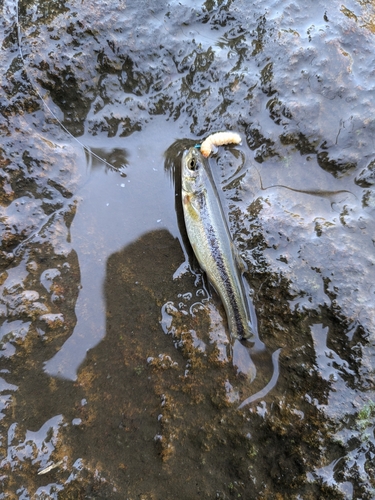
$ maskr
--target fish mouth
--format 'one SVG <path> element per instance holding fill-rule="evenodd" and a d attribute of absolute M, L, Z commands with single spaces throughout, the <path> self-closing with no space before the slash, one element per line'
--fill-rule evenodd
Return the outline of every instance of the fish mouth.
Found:
<path fill-rule="evenodd" d="M 186 169 L 187 167 L 187 158 L 190 153 L 191 155 L 191 150 L 189 149 L 190 150 L 185 150 L 183 153 L 181 161 L 182 170 Z"/>
<path fill-rule="evenodd" d="M 184 150 L 183 154 L 182 155 L 182 161 L 185 161 L 187 155 L 190 153 L 190 149 L 188 150 Z"/>

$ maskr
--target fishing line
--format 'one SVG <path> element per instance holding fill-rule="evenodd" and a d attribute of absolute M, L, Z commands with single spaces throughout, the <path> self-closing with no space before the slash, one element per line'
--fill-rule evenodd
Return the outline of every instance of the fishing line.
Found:
<path fill-rule="evenodd" d="M 344 193 L 348 193 L 352 195 L 357 199 L 358 199 L 356 195 L 352 192 L 348 190 L 341 190 L 333 191 L 317 189 L 307 190 L 293 188 L 289 186 L 278 184 L 264 187 L 263 184 L 261 175 L 257 167 L 255 167 L 259 177 L 260 183 L 260 189 L 264 191 L 273 188 L 283 188 L 292 191 L 313 196 L 322 197 L 330 197 L 335 195 Z"/>
<path fill-rule="evenodd" d="M 46 102 L 43 96 L 36 85 L 35 86 L 27 70 L 27 65 L 26 65 L 22 49 L 22 32 L 19 20 L 19 0 L 16 0 L 15 6 L 16 8 L 16 17 L 17 37 L 19 50 L 19 54 L 22 62 L 26 77 L 32 89 L 42 102 L 44 106 L 65 132 L 84 149 L 87 154 L 91 156 L 102 162 L 113 170 L 118 171 L 113 165 L 92 151 L 89 147 L 85 145 L 78 139 L 66 128 Z"/>

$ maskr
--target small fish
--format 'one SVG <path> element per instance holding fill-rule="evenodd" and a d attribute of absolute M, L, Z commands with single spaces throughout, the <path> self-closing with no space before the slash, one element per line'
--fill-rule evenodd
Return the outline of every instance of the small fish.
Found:
<path fill-rule="evenodd" d="M 202 142 L 200 150 L 202 155 L 207 158 L 215 147 L 228 144 L 241 144 L 241 137 L 238 133 L 232 132 L 219 132 L 210 135 Z"/>
<path fill-rule="evenodd" d="M 240 269 L 245 266 L 232 241 L 226 220 L 208 162 L 194 146 L 184 153 L 182 159 L 182 199 L 184 216 L 188 237 L 194 252 L 201 267 L 206 273 L 210 282 L 219 294 L 225 309 L 231 334 L 238 339 L 247 339 L 253 336 L 254 332 L 251 326 L 249 308 Z"/>

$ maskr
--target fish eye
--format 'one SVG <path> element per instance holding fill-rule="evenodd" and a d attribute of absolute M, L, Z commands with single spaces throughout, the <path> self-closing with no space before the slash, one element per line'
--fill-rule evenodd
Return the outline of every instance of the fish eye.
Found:
<path fill-rule="evenodd" d="M 193 157 L 188 163 L 188 167 L 189 169 L 194 171 L 197 170 L 197 163 L 195 159 Z"/>

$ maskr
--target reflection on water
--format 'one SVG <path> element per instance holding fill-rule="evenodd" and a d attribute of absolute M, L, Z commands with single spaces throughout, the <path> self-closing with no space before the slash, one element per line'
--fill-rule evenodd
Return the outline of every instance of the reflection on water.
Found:
<path fill-rule="evenodd" d="M 125 163 L 137 165 L 136 176 L 130 165 L 125 179 L 107 168 L 104 176 L 103 169 L 95 168 L 87 172 L 86 179 L 78 193 L 80 199 L 75 217 L 71 227 L 71 236 L 80 261 L 81 283 L 76 307 L 77 323 L 73 333 L 53 358 L 46 363 L 45 368 L 47 373 L 72 380 L 76 379 L 77 369 L 84 359 L 88 350 L 99 342 L 105 336 L 105 311 L 102 288 L 105 277 L 105 266 L 109 255 L 156 226 L 173 225 L 173 213 L 170 209 L 171 205 L 170 186 L 166 183 L 163 172 L 162 157 L 156 158 L 152 150 L 139 145 L 136 158 L 124 151 L 119 156 L 119 149 L 115 149 L 115 154 Z M 149 185 L 156 196 L 143 196 Z M 105 157 L 111 158 L 111 153 Z"/>
<path fill-rule="evenodd" d="M 352 0 L 343 7 L 340 2 L 254 2 L 250 12 L 246 1 L 154 3 L 19 2 L 21 38 L 17 38 L 16 2 L 1 4 L 0 174 L 0 461 L 1 465 L 0 498 L 148 498 L 314 498 L 374 499 L 374 292 L 374 110 L 373 89 L 374 17 L 369 4 Z M 180 214 L 179 185 L 170 183 L 184 149 L 215 131 L 236 130 L 244 137 L 241 147 L 220 149 L 211 162 L 235 243 L 248 266 L 247 279 L 253 290 L 260 338 L 277 360 L 254 358 L 258 375 L 251 385 L 233 360 L 241 351 L 233 352 L 227 335 L 224 311 L 216 296 L 210 294 L 189 248 Z M 113 167 L 85 153 L 59 125 L 58 120 L 87 147 Z M 42 105 L 41 94 L 54 116 Z"/>

